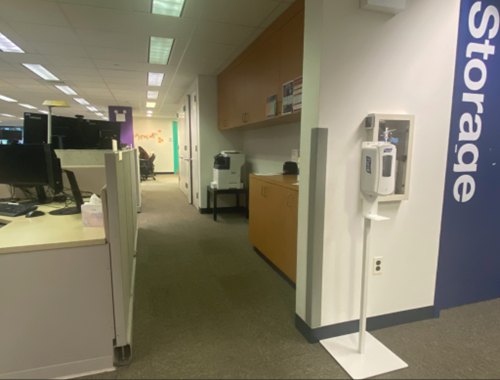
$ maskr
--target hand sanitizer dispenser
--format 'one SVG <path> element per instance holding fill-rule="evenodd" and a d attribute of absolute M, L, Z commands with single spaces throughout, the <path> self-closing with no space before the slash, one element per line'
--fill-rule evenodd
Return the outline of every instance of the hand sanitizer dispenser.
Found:
<path fill-rule="evenodd" d="M 382 142 L 364 142 L 362 146 L 361 191 L 370 197 L 385 196 L 393 194 L 395 189 L 396 146 L 390 143 Z"/>

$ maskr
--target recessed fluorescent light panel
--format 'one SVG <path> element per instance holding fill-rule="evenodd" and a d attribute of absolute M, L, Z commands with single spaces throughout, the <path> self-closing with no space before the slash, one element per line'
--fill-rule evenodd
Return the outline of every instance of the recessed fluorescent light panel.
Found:
<path fill-rule="evenodd" d="M 39 112 L 43 113 L 44 114 L 48 114 L 48 111 L 39 110 Z"/>
<path fill-rule="evenodd" d="M 152 114 L 154 112 L 152 110 L 148 110 L 147 112 L 148 114 Z"/>
<path fill-rule="evenodd" d="M 158 99 L 159 93 L 159 91 L 148 91 L 147 94 L 148 99 L 154 99 L 154 100 Z"/>
<path fill-rule="evenodd" d="M 78 95 L 77 93 L 68 86 L 54 86 L 58 89 L 64 93 L 68 95 Z"/>
<path fill-rule="evenodd" d="M 94 107 L 87 107 L 88 110 L 92 112 L 98 112 L 98 109 Z"/>
<path fill-rule="evenodd" d="M 102 117 L 103 120 L 109 121 L 109 118 L 107 117 Z"/>
<path fill-rule="evenodd" d="M 12 99 L 2 95 L 0 95 L 0 100 L 2 100 L 8 102 L 17 102 L 17 100 Z"/>
<path fill-rule="evenodd" d="M 25 104 L 20 104 L 18 105 L 29 109 L 36 109 L 38 108 L 31 105 Z"/>
<path fill-rule="evenodd" d="M 151 64 L 156 64 L 167 65 L 169 60 L 174 41 L 172 38 L 150 37 L 149 62 Z"/>
<path fill-rule="evenodd" d="M 8 114 L 1 114 L 2 116 L 14 118 L 15 116 Z"/>
<path fill-rule="evenodd" d="M 171 16 L 176 17 L 180 17 L 182 13 L 185 1 L 186 0 L 152 0 L 152 13 L 155 14 Z"/>
<path fill-rule="evenodd" d="M 75 101 L 82 105 L 90 105 L 90 103 L 85 100 L 86 99 L 80 98 L 74 98 Z"/>
<path fill-rule="evenodd" d="M 8 53 L 24 53 L 24 51 L 16 45 L 4 35 L 0 32 L 0 51 Z"/>
<path fill-rule="evenodd" d="M 49 71 L 41 65 L 39 64 L 27 64 L 23 63 L 22 65 L 34 73 L 42 78 L 42 79 L 50 81 L 59 81 L 59 79 Z"/>
<path fill-rule="evenodd" d="M 95 113 L 97 116 L 104 117 L 104 114 L 100 113 Z"/>
<path fill-rule="evenodd" d="M 147 108 L 155 108 L 156 104 L 155 102 L 147 102 L 146 105 Z"/>
<path fill-rule="evenodd" d="M 164 78 L 165 74 L 161 73 L 148 73 L 148 86 L 161 86 Z"/>

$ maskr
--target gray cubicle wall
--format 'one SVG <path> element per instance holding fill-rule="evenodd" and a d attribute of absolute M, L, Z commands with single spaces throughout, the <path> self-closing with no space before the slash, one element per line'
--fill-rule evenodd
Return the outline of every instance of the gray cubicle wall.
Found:
<path fill-rule="evenodd" d="M 107 184 L 103 194 L 105 206 L 106 230 L 107 239 L 110 244 L 110 249 L 113 283 L 113 297 L 115 320 L 116 344 L 119 361 L 127 361 L 130 355 L 132 339 L 135 263 L 137 236 L 137 187 L 130 185 L 137 182 L 137 172 L 136 168 L 137 158 L 137 150 L 109 153 L 105 155 L 106 173 Z"/>

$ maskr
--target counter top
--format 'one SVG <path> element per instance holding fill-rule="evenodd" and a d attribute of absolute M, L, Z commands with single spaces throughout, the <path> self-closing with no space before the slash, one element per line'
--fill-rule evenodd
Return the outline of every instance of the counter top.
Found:
<path fill-rule="evenodd" d="M 59 216 L 50 215 L 49 212 L 61 207 L 60 203 L 56 204 L 51 204 L 37 207 L 39 211 L 44 211 L 46 215 L 34 218 L 28 218 L 21 216 L 15 218 L 0 216 L 0 223 L 7 224 L 0 229 L 0 254 L 67 248 L 106 244 L 105 230 L 104 227 L 83 227 L 82 222 L 81 215 Z"/>
<path fill-rule="evenodd" d="M 250 179 L 253 179 L 283 187 L 291 190 L 298 191 L 300 186 L 295 185 L 298 181 L 296 175 L 280 175 L 268 176 L 262 175 L 250 174 Z"/>

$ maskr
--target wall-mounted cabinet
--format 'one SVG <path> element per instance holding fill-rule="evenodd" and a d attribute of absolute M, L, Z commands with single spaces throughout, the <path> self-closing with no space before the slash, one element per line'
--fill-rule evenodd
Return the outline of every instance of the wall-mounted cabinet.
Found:
<path fill-rule="evenodd" d="M 281 115 L 282 97 L 282 84 L 302 76 L 303 64 L 304 29 L 304 0 L 298 0 L 282 15 L 223 72 L 218 76 L 218 95 L 219 129 L 223 130 L 266 122 L 269 125 L 283 124 L 297 121 L 301 118 L 296 114 Z M 277 94 L 277 115 L 272 118 L 267 118 L 266 111 L 267 98 Z"/>

